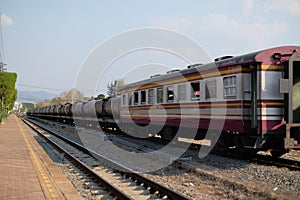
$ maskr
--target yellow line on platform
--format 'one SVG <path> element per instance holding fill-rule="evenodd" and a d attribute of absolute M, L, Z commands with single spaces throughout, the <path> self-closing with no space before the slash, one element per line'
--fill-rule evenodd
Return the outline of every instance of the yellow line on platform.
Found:
<path fill-rule="evenodd" d="M 14 116 L 20 130 L 23 138 L 25 142 L 26 146 L 29 151 L 30 156 L 35 169 L 37 173 L 38 179 L 42 188 L 45 198 L 50 200 L 54 199 L 58 200 L 59 199 L 63 199 L 60 193 L 57 189 L 54 182 L 52 180 L 41 160 L 34 148 L 31 144 L 28 137 L 25 132 L 22 125 L 20 124 L 19 119 L 15 116 Z"/>

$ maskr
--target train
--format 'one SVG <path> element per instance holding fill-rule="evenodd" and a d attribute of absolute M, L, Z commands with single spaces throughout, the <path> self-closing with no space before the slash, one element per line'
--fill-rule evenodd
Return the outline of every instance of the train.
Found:
<path fill-rule="evenodd" d="M 218 58 L 210 63 L 189 65 L 185 69 L 169 71 L 165 74 L 156 74 L 145 80 L 135 82 L 124 86 L 119 89 L 118 96 L 86 102 L 36 108 L 27 112 L 27 117 L 32 117 L 58 121 L 70 124 L 78 123 L 99 126 L 104 131 L 119 134 L 127 133 L 134 136 L 146 138 L 155 135 L 169 141 L 177 137 L 176 133 L 179 129 L 184 130 L 184 137 L 199 140 L 204 139 L 209 129 L 216 129 L 220 134 L 214 146 L 225 151 L 232 149 L 238 152 L 247 152 L 270 151 L 272 156 L 279 157 L 293 149 L 300 149 L 300 46 L 280 46 L 237 56 L 226 56 Z M 221 124 L 221 126 L 211 126 L 211 124 Z"/>

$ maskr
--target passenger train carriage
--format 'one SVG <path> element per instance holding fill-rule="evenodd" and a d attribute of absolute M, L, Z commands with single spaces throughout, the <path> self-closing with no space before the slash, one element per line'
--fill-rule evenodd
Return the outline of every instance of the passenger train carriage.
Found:
<path fill-rule="evenodd" d="M 85 104 L 79 103 L 73 105 L 73 112 L 80 113 L 84 111 L 83 119 L 98 121 L 103 129 L 110 127 L 121 127 L 123 131 L 135 134 L 131 127 L 133 123 L 146 128 L 150 123 L 152 127 L 162 127 L 156 134 L 160 135 L 163 139 L 170 140 L 174 138 L 179 126 L 185 129 L 187 139 L 191 137 L 190 133 L 196 130 L 196 139 L 203 139 L 208 128 L 214 128 L 211 123 L 223 125 L 217 128 L 222 134 L 217 143 L 217 147 L 226 149 L 235 148 L 239 151 L 250 150 L 254 151 L 263 150 L 271 150 L 272 155 L 279 156 L 291 149 L 300 149 L 300 46 L 284 46 L 264 50 L 236 57 L 227 56 L 216 59 L 213 63 L 191 65 L 182 70 L 173 70 L 163 75 L 156 75 L 146 80 L 141 81 L 126 85 L 120 89 L 118 97 L 116 97 Z M 28 116 L 50 116 L 48 111 L 42 114 L 37 110 L 28 112 Z M 96 118 L 89 116 L 87 112 L 96 112 Z M 71 118 L 71 111 L 62 118 Z"/>

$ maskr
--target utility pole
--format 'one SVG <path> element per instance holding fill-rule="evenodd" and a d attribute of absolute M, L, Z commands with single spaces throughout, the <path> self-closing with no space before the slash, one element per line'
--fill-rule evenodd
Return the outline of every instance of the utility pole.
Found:
<path fill-rule="evenodd" d="M 6 66 L 8 65 L 2 62 L 1 60 L 0 62 L 0 72 L 6 72 L 7 70 Z"/>
<path fill-rule="evenodd" d="M 0 44 L 0 72 L 3 72 L 7 71 L 7 67 L 6 69 L 7 64 L 5 64 L 4 50 L 3 37 L 2 21 L 2 16 L 0 11 L 0 41 L 1 39 Z"/>
<path fill-rule="evenodd" d="M 1 99 L 1 103 L 0 118 L 0 128 L 2 123 L 4 112 L 4 94 L 2 94 Z"/>
<path fill-rule="evenodd" d="M 2 21 L 2 15 L 0 11 L 0 41 L 1 39 L 0 44 L 0 72 L 6 72 L 7 70 L 6 66 L 8 65 L 6 64 L 5 63 L 4 51 L 3 38 Z M 4 113 L 4 96 L 3 92 L 1 98 L 1 102 L 0 119 L 0 127 L 3 119 Z"/>

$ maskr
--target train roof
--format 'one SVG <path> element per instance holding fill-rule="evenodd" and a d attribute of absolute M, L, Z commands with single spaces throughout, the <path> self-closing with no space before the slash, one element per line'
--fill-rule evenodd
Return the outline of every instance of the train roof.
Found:
<path fill-rule="evenodd" d="M 172 78 L 178 76 L 185 76 L 185 75 L 199 72 L 209 70 L 219 69 L 219 68 L 232 66 L 259 63 L 266 65 L 270 65 L 274 64 L 275 66 L 273 54 L 282 55 L 282 61 L 288 60 L 289 57 L 295 52 L 300 52 L 300 46 L 280 46 L 282 47 L 277 47 L 258 51 L 234 57 L 230 56 L 225 56 L 217 59 L 213 62 L 205 64 L 197 64 L 189 65 L 188 68 L 180 70 L 169 71 L 169 73 L 161 75 L 157 75 L 151 76 L 151 78 L 136 82 L 126 85 L 120 88 L 120 91 L 127 90 L 131 88 L 136 88 L 145 85 L 159 82 L 166 79 Z"/>

